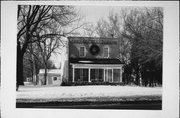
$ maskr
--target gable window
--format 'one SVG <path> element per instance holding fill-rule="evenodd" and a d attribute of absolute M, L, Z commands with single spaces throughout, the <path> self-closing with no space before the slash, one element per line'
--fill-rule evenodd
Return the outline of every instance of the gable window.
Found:
<path fill-rule="evenodd" d="M 80 46 L 79 56 L 81 57 L 85 57 L 85 47 L 83 45 L 81 48 Z"/>
<path fill-rule="evenodd" d="M 108 47 L 104 47 L 103 52 L 105 58 L 108 58 L 109 56 L 109 48 Z"/>

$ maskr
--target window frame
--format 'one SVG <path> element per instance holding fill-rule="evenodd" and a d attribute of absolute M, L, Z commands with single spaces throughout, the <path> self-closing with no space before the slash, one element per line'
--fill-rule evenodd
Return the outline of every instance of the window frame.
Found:
<path fill-rule="evenodd" d="M 109 47 L 105 46 L 104 48 L 103 46 L 103 57 L 105 58 L 109 58 Z M 107 56 L 105 56 L 105 48 L 107 48 Z"/>
<path fill-rule="evenodd" d="M 80 46 L 79 51 L 79 57 L 85 57 L 86 55 L 86 51 L 85 46 Z M 84 49 L 83 55 L 81 55 L 81 48 L 85 48 Z"/>

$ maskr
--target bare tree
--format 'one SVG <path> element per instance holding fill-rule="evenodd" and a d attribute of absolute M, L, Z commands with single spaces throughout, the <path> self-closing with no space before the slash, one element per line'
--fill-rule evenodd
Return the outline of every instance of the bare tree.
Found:
<path fill-rule="evenodd" d="M 83 27 L 83 36 L 88 37 L 96 37 L 97 35 L 96 31 L 96 27 L 91 23 L 86 23 Z"/>
<path fill-rule="evenodd" d="M 58 49 L 60 48 L 61 44 L 60 39 L 56 39 L 61 37 L 52 38 L 54 37 L 51 38 L 47 38 L 44 40 L 40 42 L 38 42 L 38 46 L 40 51 L 41 56 L 43 60 L 42 59 L 45 68 L 43 69 L 45 69 L 45 73 L 44 75 L 45 83 L 43 84 L 46 84 L 47 70 L 48 67 L 47 66 L 49 60 L 52 54 L 57 54 L 59 53 Z"/>
<path fill-rule="evenodd" d="M 39 52 L 38 45 L 35 43 L 33 43 L 28 46 L 26 51 L 24 55 L 23 62 L 24 73 L 23 71 L 24 78 L 25 77 L 27 78 L 28 77 L 32 78 L 32 82 L 34 83 L 35 86 L 37 83 L 37 79 L 38 79 L 37 75 L 39 71 L 39 70 L 42 66 L 42 59 L 40 55 L 40 50 Z"/>
<path fill-rule="evenodd" d="M 157 61 L 157 64 L 161 64 L 162 58 L 161 60 L 162 55 L 162 51 L 163 35 L 163 13 L 161 8 L 155 8 L 149 9 L 147 8 L 143 10 L 139 9 L 140 10 L 136 9 L 132 10 L 127 16 L 124 16 L 124 29 L 123 36 L 129 38 L 132 44 L 135 43 L 137 43 L 135 48 L 138 49 L 140 49 L 142 51 L 144 50 L 145 52 L 141 52 L 135 51 L 137 52 L 136 57 L 141 57 L 141 62 L 144 63 L 153 59 Z"/>
<path fill-rule="evenodd" d="M 123 62 L 125 63 L 129 63 L 130 48 L 130 44 L 129 39 L 122 36 L 123 25 L 123 21 L 121 17 L 122 16 L 117 13 L 114 13 L 112 10 L 109 14 L 108 19 L 107 21 L 103 19 L 101 19 L 101 20 L 97 22 L 96 31 L 97 35 L 99 35 L 99 37 L 116 38 L 118 39 L 119 43 L 119 54 L 118 58 Z"/>
<path fill-rule="evenodd" d="M 42 56 L 41 55 L 41 51 L 40 53 L 39 49 L 37 51 L 38 46 L 34 46 L 34 43 L 33 45 L 33 53 L 31 48 L 30 50 L 29 48 L 28 48 L 26 53 L 25 53 L 23 61 L 23 69 L 24 67 L 23 72 L 24 70 L 23 74 L 25 78 L 29 78 L 33 79 L 31 81 L 32 83 L 33 81 L 34 85 L 38 84 L 38 78 L 37 74 L 38 74 L 40 69 L 45 68 Z M 48 60 L 46 63 L 47 68 L 50 69 L 54 69 L 56 68 L 54 64 L 51 60 Z"/>
<path fill-rule="evenodd" d="M 19 5 L 18 8 L 18 20 L 17 27 L 18 25 L 17 40 L 17 84 L 19 85 L 23 85 L 23 58 L 25 53 L 26 53 L 28 46 L 34 43 L 38 42 L 46 37 L 53 36 L 63 36 L 65 33 L 61 30 L 65 27 L 70 25 L 78 19 L 77 16 L 75 9 L 71 6 L 53 6 L 47 5 L 49 6 L 41 5 Z M 59 30 L 56 32 L 50 32 L 43 34 L 45 33 L 41 32 L 44 27 L 45 26 L 53 22 L 55 22 L 56 23 Z M 72 33 L 75 30 L 71 30 Z"/>
<path fill-rule="evenodd" d="M 131 9 L 128 13 L 126 12 L 123 13 L 124 23 L 124 27 L 123 36 L 129 39 L 131 43 L 131 64 L 134 69 L 135 69 L 136 79 L 136 84 L 139 84 L 140 73 L 139 73 L 142 68 L 142 71 L 146 70 L 147 71 L 156 72 L 162 69 L 162 54 L 163 34 L 163 13 L 162 8 L 147 8 L 143 9 L 133 8 L 135 9 Z M 151 84 L 155 77 L 150 77 L 150 84 Z"/>

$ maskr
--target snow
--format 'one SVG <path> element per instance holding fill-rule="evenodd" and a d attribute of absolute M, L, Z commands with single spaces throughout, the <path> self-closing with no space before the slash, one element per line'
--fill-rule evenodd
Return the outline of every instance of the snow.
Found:
<path fill-rule="evenodd" d="M 73 98 L 88 98 L 99 97 L 97 98 L 104 97 L 122 97 L 141 96 L 161 96 L 162 94 L 162 88 L 160 87 L 146 87 L 128 86 L 105 86 L 101 85 L 103 86 L 27 86 L 22 86 L 18 89 L 20 90 L 16 92 L 17 98 L 17 100 L 30 99 L 44 99 L 49 100 Z"/>

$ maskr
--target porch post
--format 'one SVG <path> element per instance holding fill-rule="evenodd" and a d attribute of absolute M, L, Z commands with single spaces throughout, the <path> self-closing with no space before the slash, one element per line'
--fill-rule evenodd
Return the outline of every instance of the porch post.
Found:
<path fill-rule="evenodd" d="M 105 68 L 104 70 L 104 83 L 105 81 Z"/>
<path fill-rule="evenodd" d="M 122 68 L 120 68 L 120 82 L 122 82 Z"/>
<path fill-rule="evenodd" d="M 73 77 L 72 78 L 72 82 L 74 82 L 74 67 L 72 65 L 73 70 L 72 73 Z"/>
<path fill-rule="evenodd" d="M 88 74 L 88 82 L 92 82 L 90 80 L 90 76 L 91 72 L 90 74 L 91 70 L 92 69 L 88 68 L 89 73 Z"/>
<path fill-rule="evenodd" d="M 112 83 L 114 78 L 113 73 L 113 67 L 112 69 Z"/>

